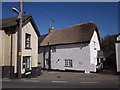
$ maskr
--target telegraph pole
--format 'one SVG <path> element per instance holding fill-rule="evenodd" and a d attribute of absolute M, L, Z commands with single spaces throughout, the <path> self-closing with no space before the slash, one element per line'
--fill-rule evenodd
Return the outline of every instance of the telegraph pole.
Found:
<path fill-rule="evenodd" d="M 22 12 L 23 4 L 22 0 L 20 0 L 20 5 L 19 3 L 20 7 L 19 16 L 18 15 L 19 20 L 19 24 L 18 37 L 18 45 L 17 58 L 17 66 L 18 78 L 22 78 L 21 73 L 21 57 L 22 51 L 21 53 L 22 49 Z"/>

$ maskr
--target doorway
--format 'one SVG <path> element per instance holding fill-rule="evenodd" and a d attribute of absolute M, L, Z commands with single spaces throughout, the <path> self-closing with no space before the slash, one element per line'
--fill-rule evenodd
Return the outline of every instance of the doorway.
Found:
<path fill-rule="evenodd" d="M 48 69 L 47 70 L 51 69 L 51 58 L 50 45 L 48 48 L 48 46 L 44 48 L 44 69 Z"/>

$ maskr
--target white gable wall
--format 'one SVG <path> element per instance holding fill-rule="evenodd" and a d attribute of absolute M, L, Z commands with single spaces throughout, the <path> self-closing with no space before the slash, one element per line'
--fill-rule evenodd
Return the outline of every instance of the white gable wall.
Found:
<path fill-rule="evenodd" d="M 117 44 L 116 42 L 116 58 L 117 68 L 117 72 L 120 72 L 120 38 L 120 34 L 117 38 L 117 41 L 119 41 Z"/>
<path fill-rule="evenodd" d="M 5 33 L 5 30 L 0 30 L 0 48 L 1 52 L 0 53 L 0 63 L 1 61 L 0 66 L 10 66 L 11 54 L 11 34 L 9 35 Z M 12 48 L 13 46 L 12 51 L 12 66 L 14 66 L 14 73 L 18 72 L 17 71 L 17 33 L 13 34 L 12 35 L 12 40 L 13 38 L 12 43 Z"/>
<path fill-rule="evenodd" d="M 22 61 L 23 61 L 23 56 L 31 56 L 31 67 L 37 67 L 38 65 L 38 37 L 31 23 L 32 22 L 28 22 L 22 29 Z M 25 49 L 25 35 L 26 33 L 31 34 L 31 49 Z M 21 69 L 23 74 L 25 71 L 22 67 L 24 66 L 21 64 Z M 22 63 L 24 62 L 22 62 L 20 62 Z"/>
<path fill-rule="evenodd" d="M 4 44 L 3 46 L 5 39 L 4 41 L 4 37 L 3 37 L 5 34 L 3 30 L 0 30 L 0 66 L 1 66 L 5 65 L 2 63 L 4 63 L 3 59 L 4 61 L 3 53 L 4 55 Z"/>
<path fill-rule="evenodd" d="M 120 34 L 117 38 L 117 41 L 120 41 Z"/>
<path fill-rule="evenodd" d="M 67 69 L 72 70 L 77 70 L 82 71 L 86 70 L 84 71 L 89 72 L 90 70 L 90 51 L 89 44 L 71 44 L 67 45 L 60 45 L 56 46 L 56 52 L 51 52 L 51 69 L 56 69 L 63 70 Z M 65 59 L 72 59 L 73 63 L 73 67 L 65 67 Z M 59 62 L 58 60 L 59 58 Z"/>
<path fill-rule="evenodd" d="M 67 69 L 71 70 L 84 71 L 87 73 L 91 72 L 89 71 L 96 72 L 97 58 L 97 50 L 100 50 L 100 45 L 98 39 L 98 37 L 96 32 L 95 30 L 91 39 L 90 43 L 72 44 L 65 45 L 61 45 L 51 46 L 51 48 L 56 47 L 56 52 L 53 52 L 51 49 L 51 69 L 58 70 L 63 70 Z M 44 60 L 44 54 L 43 54 L 45 51 L 45 59 L 48 59 L 48 51 L 47 49 L 43 49 L 46 47 L 41 47 L 40 46 L 39 51 L 42 50 L 39 54 L 39 61 L 40 61 L 43 68 L 44 68 L 44 63 L 43 58 Z M 65 59 L 72 59 L 73 63 L 73 67 L 65 67 Z M 94 45 L 93 40 L 95 43 L 95 48 Z M 96 48 L 96 50 L 93 49 Z"/>
<path fill-rule="evenodd" d="M 18 40 L 17 35 L 18 33 L 17 32 L 11 36 L 13 37 L 12 44 L 12 48 L 13 46 L 12 51 L 12 64 L 14 67 L 14 73 L 17 73 L 17 38 Z"/>
<path fill-rule="evenodd" d="M 96 68 L 95 68 L 97 64 L 97 51 L 100 50 L 100 44 L 98 38 L 97 32 L 95 30 L 94 32 L 90 42 L 90 58 L 91 62 L 90 60 L 91 66 L 91 70 L 94 70 L 96 73 Z"/>

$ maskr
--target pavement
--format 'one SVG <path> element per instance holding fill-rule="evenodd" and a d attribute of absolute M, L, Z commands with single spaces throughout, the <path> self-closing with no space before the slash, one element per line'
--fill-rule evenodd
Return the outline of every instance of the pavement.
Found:
<path fill-rule="evenodd" d="M 68 72 L 52 71 L 43 71 L 42 75 L 41 75 L 36 78 L 32 78 L 16 79 L 3 79 L 2 81 L 3 85 L 2 83 L 3 88 L 22 88 L 20 87 L 25 88 L 118 88 L 120 84 L 119 80 L 119 76 L 117 75 L 112 74 L 108 73 L 91 73 L 87 74 L 79 72 Z M 13 86 L 14 85 L 16 86 Z"/>

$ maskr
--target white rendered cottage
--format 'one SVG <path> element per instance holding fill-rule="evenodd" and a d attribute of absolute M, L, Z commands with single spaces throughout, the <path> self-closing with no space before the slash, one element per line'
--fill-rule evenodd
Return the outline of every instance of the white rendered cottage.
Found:
<path fill-rule="evenodd" d="M 39 40 L 39 62 L 40 62 L 43 69 L 61 70 L 72 70 L 81 71 L 85 71 L 85 73 L 96 72 L 97 67 L 100 67 L 101 65 L 101 60 L 99 56 L 101 56 L 97 53 L 100 52 L 100 39 L 99 32 L 97 27 L 94 23 L 90 22 L 86 22 L 86 23 L 69 27 L 62 29 L 58 30 L 54 30 L 54 27 L 49 28 L 49 33 L 40 37 Z"/>
<path fill-rule="evenodd" d="M 117 72 L 120 73 L 120 33 L 117 38 L 116 47 L 116 60 L 117 68 Z"/>

